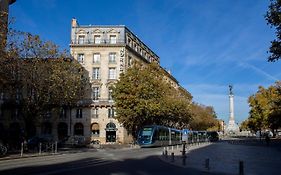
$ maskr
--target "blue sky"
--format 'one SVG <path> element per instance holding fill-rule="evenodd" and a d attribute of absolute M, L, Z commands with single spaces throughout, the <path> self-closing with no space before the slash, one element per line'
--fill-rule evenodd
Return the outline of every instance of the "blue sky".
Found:
<path fill-rule="evenodd" d="M 142 0 L 106 0 L 70 0 L 66 1 L 58 0 L 17 0 L 17 2 L 10 6 L 10 16 L 15 18 L 13 27 L 19 30 L 29 32 L 40 35 L 45 40 L 50 40 L 64 48 L 69 49 L 70 37 L 70 26 L 71 18 L 75 17 L 81 25 L 125 25 L 152 49 L 160 58 L 160 63 L 162 67 L 169 69 L 182 86 L 192 93 L 195 101 L 202 104 L 213 106 L 219 118 L 228 122 L 229 113 L 228 94 L 228 85 L 232 83 L 235 96 L 235 118 L 239 123 L 248 117 L 249 108 L 247 102 L 247 98 L 256 92 L 259 85 L 267 87 L 276 81 L 281 79 L 281 61 L 273 63 L 266 62 L 268 55 L 267 51 L 271 40 L 275 37 L 274 30 L 267 26 L 264 17 L 270 0 Z"/>

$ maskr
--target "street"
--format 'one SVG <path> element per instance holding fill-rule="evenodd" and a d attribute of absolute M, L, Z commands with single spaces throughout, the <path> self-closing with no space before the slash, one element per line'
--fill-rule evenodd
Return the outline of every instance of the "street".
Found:
<path fill-rule="evenodd" d="M 221 141 L 213 143 L 203 143 L 200 145 L 196 144 L 192 146 L 189 145 L 187 154 L 186 165 L 182 166 L 181 147 L 177 150 L 174 146 L 175 161 L 171 162 L 171 155 L 172 149 L 170 148 L 168 152 L 168 157 L 162 156 L 163 148 L 122 148 L 114 149 L 110 148 L 96 149 L 82 149 L 75 152 L 63 152 L 56 155 L 52 155 L 36 157 L 29 157 L 13 159 L 2 159 L 0 162 L 0 175 L 22 175 L 24 174 L 33 175 L 37 174 L 44 175 L 54 174 L 59 175 L 66 174 L 70 175 L 81 174 L 86 175 L 90 174 L 107 175 L 168 175 L 172 174 L 176 175 L 187 174 L 238 174 L 239 170 L 238 165 L 239 161 L 244 161 L 244 174 L 258 174 L 256 175 L 277 174 L 280 172 L 280 157 L 281 153 L 279 140 L 273 141 L 269 147 L 258 140 L 238 139 L 240 140 Z M 206 169 L 204 162 L 208 157 L 210 161 L 210 168 Z"/>
<path fill-rule="evenodd" d="M 128 149 L 114 150 L 110 149 L 108 150 L 104 149 L 97 151 L 92 151 L 76 153 L 58 155 L 39 157 L 35 157 L 19 159 L 6 160 L 0 161 L 0 174 L 10 175 L 21 174 L 81 174 L 85 175 L 90 174 L 116 174 L 114 175 L 121 174 L 170 174 L 174 173 L 179 174 L 184 174 L 183 169 L 172 165 L 167 164 L 159 159 L 159 155 L 161 154 L 162 148 L 150 148 L 148 149 Z"/>

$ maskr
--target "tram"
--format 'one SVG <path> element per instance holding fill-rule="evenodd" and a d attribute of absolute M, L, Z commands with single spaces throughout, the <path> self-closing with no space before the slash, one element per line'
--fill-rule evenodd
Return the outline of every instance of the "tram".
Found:
<path fill-rule="evenodd" d="M 141 147 L 152 147 L 163 146 L 172 145 L 181 144 L 182 131 L 176 129 L 163 126 L 155 125 L 150 125 L 144 127 L 140 130 L 138 135 L 137 142 Z"/>
<path fill-rule="evenodd" d="M 215 131 L 195 131 L 186 129 L 180 130 L 163 126 L 155 125 L 149 125 L 144 127 L 139 131 L 138 135 L 137 142 L 142 148 L 145 147 L 151 147 L 166 146 L 173 145 L 182 144 L 182 141 L 184 141 L 188 144 L 189 144 L 208 141 L 217 141 L 219 140 L 219 136 L 217 132 Z"/>

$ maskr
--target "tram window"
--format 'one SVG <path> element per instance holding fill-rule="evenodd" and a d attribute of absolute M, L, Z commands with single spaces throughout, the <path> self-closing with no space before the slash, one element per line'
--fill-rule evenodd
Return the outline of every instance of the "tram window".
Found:
<path fill-rule="evenodd" d="M 143 136 L 150 136 L 152 133 L 152 128 L 143 128 L 142 135 Z"/>
<path fill-rule="evenodd" d="M 175 136 L 175 132 L 173 131 L 171 131 L 171 140 L 174 140 L 172 141 L 176 140 Z"/>
<path fill-rule="evenodd" d="M 159 138 L 159 134 L 158 129 L 155 129 L 154 131 L 153 138 L 154 140 L 158 140 Z"/>

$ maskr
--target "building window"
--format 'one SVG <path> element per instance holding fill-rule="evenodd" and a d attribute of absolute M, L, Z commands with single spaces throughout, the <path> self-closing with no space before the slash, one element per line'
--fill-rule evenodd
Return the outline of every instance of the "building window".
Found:
<path fill-rule="evenodd" d="M 108 91 L 108 97 L 109 101 L 112 101 L 113 100 L 112 96 L 113 90 L 110 88 Z"/>
<path fill-rule="evenodd" d="M 116 79 L 116 68 L 109 68 L 109 79 Z"/>
<path fill-rule="evenodd" d="M 57 132 L 59 141 L 60 140 L 66 139 L 68 134 L 68 125 L 66 123 L 60 122 L 57 126 Z"/>
<path fill-rule="evenodd" d="M 98 100 L 100 95 L 100 92 L 99 87 L 94 87 L 93 90 L 93 100 Z"/>
<path fill-rule="evenodd" d="M 127 42 L 128 40 L 128 44 L 131 48 L 131 43 L 132 43 L 130 38 L 128 38 Z"/>
<path fill-rule="evenodd" d="M 100 68 L 95 68 L 97 67 L 93 68 L 92 80 L 93 79 L 95 80 L 100 79 Z"/>
<path fill-rule="evenodd" d="M 66 109 L 62 107 L 60 110 L 60 117 L 61 119 L 65 119 L 66 117 Z"/>
<path fill-rule="evenodd" d="M 132 66 L 132 57 L 130 55 L 128 58 L 128 67 Z"/>
<path fill-rule="evenodd" d="M 108 118 L 114 118 L 115 114 L 115 112 L 114 108 L 108 108 Z"/>
<path fill-rule="evenodd" d="M 109 63 L 116 63 L 116 53 L 109 53 Z"/>
<path fill-rule="evenodd" d="M 85 38 L 85 36 L 78 36 L 78 44 L 84 44 Z"/>
<path fill-rule="evenodd" d="M 94 43 L 96 44 L 100 44 L 101 42 L 101 36 L 99 35 L 95 35 L 94 38 Z"/>
<path fill-rule="evenodd" d="M 98 108 L 93 108 L 92 113 L 92 118 L 98 118 L 99 115 L 98 112 L 99 111 Z"/>
<path fill-rule="evenodd" d="M 100 54 L 98 53 L 94 53 L 93 58 L 93 63 L 99 64 L 100 62 Z"/>
<path fill-rule="evenodd" d="M 21 93 L 20 89 L 17 88 L 16 91 L 16 100 L 21 100 Z"/>
<path fill-rule="evenodd" d="M 100 132 L 99 128 L 99 124 L 97 123 L 93 123 L 91 126 L 92 135 L 95 136 L 99 136 Z"/>
<path fill-rule="evenodd" d="M 52 116 L 51 110 L 48 110 L 44 113 L 43 114 L 44 119 L 50 119 Z"/>
<path fill-rule="evenodd" d="M 83 64 L 84 62 L 84 54 L 78 54 L 78 59 L 77 59 L 79 63 Z"/>
<path fill-rule="evenodd" d="M 110 35 L 110 44 L 116 44 L 117 42 L 117 40 L 116 35 Z"/>
<path fill-rule="evenodd" d="M 82 123 L 76 123 L 74 126 L 74 135 L 83 136 L 84 134 L 84 127 Z"/>
<path fill-rule="evenodd" d="M 81 107 L 80 109 L 79 107 L 76 111 L 76 118 L 82 118 L 83 115 Z"/>

